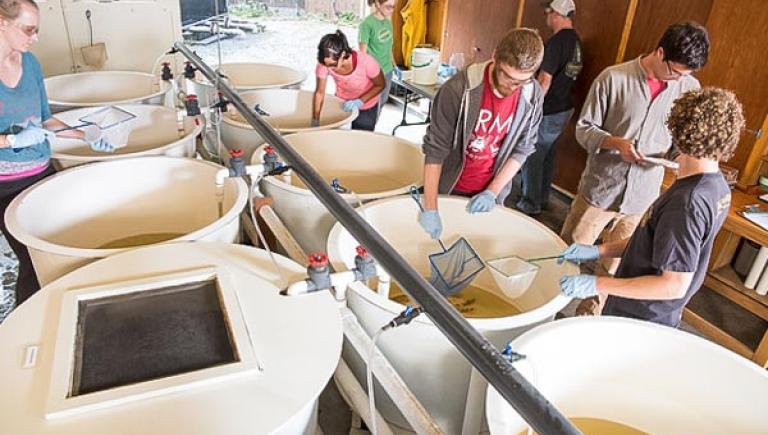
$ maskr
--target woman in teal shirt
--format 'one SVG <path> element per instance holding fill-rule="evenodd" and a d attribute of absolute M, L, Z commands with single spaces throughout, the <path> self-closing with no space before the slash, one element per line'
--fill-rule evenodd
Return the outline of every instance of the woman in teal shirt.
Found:
<path fill-rule="evenodd" d="M 389 94 L 393 74 L 400 78 L 400 72 L 395 64 L 393 54 L 393 29 L 391 18 L 395 8 L 396 0 L 367 0 L 372 9 L 372 13 L 361 22 L 359 30 L 359 50 L 368 53 L 378 61 L 385 78 L 385 85 L 379 100 L 379 114 Z"/>
<path fill-rule="evenodd" d="M 86 133 L 80 130 L 70 130 L 59 133 L 53 133 L 68 126 L 51 115 L 40 65 L 28 49 L 38 40 L 39 22 L 39 9 L 33 0 L 0 0 L 0 229 L 19 260 L 19 269 L 16 289 L 18 305 L 40 288 L 26 247 L 10 235 L 5 224 L 5 210 L 14 198 L 23 190 L 54 172 L 49 163 L 51 153 L 49 139 L 57 134 L 64 137 L 86 139 Z M 111 151 L 112 147 L 102 139 L 99 132 L 90 132 L 86 141 L 97 151 Z"/>

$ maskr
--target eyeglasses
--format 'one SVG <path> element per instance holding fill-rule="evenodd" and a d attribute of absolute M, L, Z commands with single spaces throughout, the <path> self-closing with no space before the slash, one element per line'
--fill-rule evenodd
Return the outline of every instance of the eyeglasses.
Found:
<path fill-rule="evenodd" d="M 675 77 L 681 77 L 686 76 L 691 74 L 691 72 L 689 71 L 680 71 L 675 69 L 671 67 L 670 61 L 666 60 L 665 63 L 667 67 L 668 73 L 670 76 Z"/>
<path fill-rule="evenodd" d="M 35 36 L 35 35 L 39 34 L 39 28 L 38 26 L 28 25 L 21 23 L 13 22 L 12 25 L 22 31 L 26 36 L 31 37 Z"/>
<path fill-rule="evenodd" d="M 533 75 L 532 75 L 526 79 L 522 80 L 517 79 L 513 77 L 508 74 L 497 64 L 494 69 L 497 71 L 497 76 L 499 79 L 504 81 L 504 83 L 510 86 L 521 86 L 533 82 Z"/>

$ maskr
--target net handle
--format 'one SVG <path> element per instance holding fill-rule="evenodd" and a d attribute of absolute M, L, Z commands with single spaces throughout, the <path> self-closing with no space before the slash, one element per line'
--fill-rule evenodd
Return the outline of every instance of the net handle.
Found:
<path fill-rule="evenodd" d="M 411 186 L 410 189 L 410 194 L 411 196 L 414 200 L 422 213 L 425 211 L 422 204 L 421 203 L 420 194 L 416 186 Z M 436 239 L 440 245 L 443 252 L 446 252 L 447 250 L 444 244 L 440 238 Z"/>

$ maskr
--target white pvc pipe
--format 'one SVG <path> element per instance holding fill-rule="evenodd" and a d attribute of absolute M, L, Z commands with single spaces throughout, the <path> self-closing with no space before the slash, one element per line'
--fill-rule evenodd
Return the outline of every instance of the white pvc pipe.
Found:
<path fill-rule="evenodd" d="M 196 139 L 202 130 L 202 125 L 199 118 L 183 117 L 180 121 L 176 110 L 161 106 L 129 104 L 118 107 L 137 116 L 132 120 L 127 144 L 111 153 L 93 151 L 88 144 L 81 140 L 58 137 L 51 142 L 52 158 L 57 169 L 61 170 L 80 164 L 154 155 L 164 155 L 174 157 L 193 157 L 196 149 Z M 88 107 L 56 113 L 56 117 L 71 126 L 81 125 L 80 119 L 101 108 L 92 108 Z"/>
<path fill-rule="evenodd" d="M 752 362 L 712 342 L 682 331 L 648 322 L 616 317 L 600 317 L 581 317 L 559 320 L 533 329 L 511 341 L 514 351 L 527 356 L 513 365 L 556 407 L 569 418 L 593 418 L 620 423 L 646 433 L 657 434 L 765 434 L 768 424 L 768 372 Z M 502 435 L 524 433 L 529 426 L 492 387 L 487 392 L 486 413 L 491 434 Z"/>
<path fill-rule="evenodd" d="M 227 76 L 224 80 L 240 92 L 262 89 L 281 88 L 298 89 L 307 76 L 304 72 L 290 67 L 275 64 L 255 63 L 224 63 L 217 69 Z M 197 95 L 201 107 L 209 106 L 214 99 L 214 86 L 198 73 L 194 79 L 188 80 L 188 93 Z"/>
<path fill-rule="evenodd" d="M 470 393 L 471 366 L 465 359 L 426 316 L 419 316 L 407 327 L 392 329 L 379 338 L 379 348 L 427 410 L 447 433 L 460 433 L 467 407 L 481 407 L 482 401 Z M 467 199 L 455 197 L 439 197 L 439 208 L 443 225 L 442 240 L 449 245 L 460 237 L 465 237 L 483 260 L 515 255 L 524 258 L 558 255 L 567 246 L 555 233 L 533 219 L 513 210 L 497 207 L 489 213 L 470 215 L 466 212 Z M 522 313 L 501 317 L 469 318 L 468 321 L 500 349 L 511 338 L 541 323 L 551 321 L 556 313 L 565 307 L 571 299 L 561 295 L 558 281 L 562 275 L 578 273 L 578 267 L 569 264 L 559 265 L 555 261 L 539 263 L 541 268 L 530 288 L 515 300 L 506 298 L 487 269 L 481 272 L 472 283 L 518 308 Z M 371 202 L 359 209 L 366 219 L 414 268 L 425 276 L 430 274 L 428 255 L 440 251 L 440 246 L 425 233 L 418 224 L 418 208 L 412 198 L 405 196 Z M 352 283 L 347 292 L 347 303 L 369 336 L 402 311 L 405 306 L 381 296 L 361 283 Z M 335 270 L 347 270 L 354 267 L 354 248 L 359 243 L 338 223 L 328 236 L 328 256 Z M 409 424 L 400 417 L 393 402 L 383 397 L 378 401 L 380 410 L 393 427 L 407 429 Z M 364 365 L 350 358 L 348 362 L 360 380 L 364 375 Z"/>
<path fill-rule="evenodd" d="M 163 104 L 165 98 L 169 98 L 172 91 L 172 85 L 148 73 L 133 71 L 94 71 L 53 76 L 45 79 L 45 85 L 52 112 L 57 112 L 73 108 L 135 103 L 152 104 Z"/>
<path fill-rule="evenodd" d="M 19 195 L 8 207 L 5 218 L 10 233 L 28 247 L 39 281 L 43 284 L 92 261 L 124 251 L 131 248 L 103 248 L 108 244 L 128 237 L 161 234 L 171 235 L 170 241 L 185 241 L 200 240 L 234 242 L 239 235 L 239 216 L 247 201 L 247 186 L 242 179 L 226 179 L 223 197 L 216 195 L 215 175 L 221 166 L 199 160 L 156 156 L 96 163 L 72 168 L 40 181 Z M 221 200 L 223 214 L 219 216 L 218 200 Z"/>
<path fill-rule="evenodd" d="M 355 194 L 340 194 L 351 206 L 356 207 L 363 202 L 406 194 L 412 186 L 421 186 L 423 174 L 423 155 L 419 145 L 403 139 L 384 134 L 350 130 L 327 130 L 294 134 L 284 137 L 327 181 L 337 177 L 343 186 L 353 190 Z M 298 181 L 293 174 L 293 180 L 280 177 L 266 177 L 260 185 L 265 195 L 275 199 L 273 208 L 305 251 L 310 252 L 325 251 L 327 236 L 336 220 L 303 184 L 290 181 Z M 254 153 L 251 162 L 261 163 L 263 151 L 262 147 Z"/>
<path fill-rule="evenodd" d="M 352 121 L 357 117 L 357 112 L 346 112 L 342 110 L 342 100 L 330 94 L 326 95 L 318 127 L 311 127 L 312 113 L 312 100 L 315 92 L 305 90 L 283 89 L 265 89 L 241 92 L 241 97 L 252 109 L 257 103 L 261 109 L 269 114 L 264 119 L 283 135 L 300 132 L 344 128 L 350 128 Z M 220 125 L 223 145 L 228 149 L 244 149 L 244 160 L 249 161 L 256 148 L 263 144 L 265 140 L 231 107 L 230 110 L 224 113 Z M 228 156 L 223 156 L 224 160 L 228 160 Z"/>

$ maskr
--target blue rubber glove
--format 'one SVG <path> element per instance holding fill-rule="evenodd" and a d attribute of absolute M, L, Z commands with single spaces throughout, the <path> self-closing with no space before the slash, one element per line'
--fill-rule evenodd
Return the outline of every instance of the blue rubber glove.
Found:
<path fill-rule="evenodd" d="M 585 299 L 594 296 L 598 294 L 596 287 L 596 277 L 593 275 L 579 274 L 581 275 L 570 275 L 561 277 L 560 282 L 561 291 L 566 296 L 581 299 Z"/>
<path fill-rule="evenodd" d="M 466 210 L 471 214 L 478 213 L 478 212 L 482 213 L 491 211 L 495 207 L 496 203 L 496 199 L 497 195 L 489 190 L 485 190 L 475 195 L 471 198 Z"/>
<path fill-rule="evenodd" d="M 88 143 L 92 150 L 99 152 L 110 153 L 114 151 L 114 146 L 110 143 L 104 138 L 102 130 L 96 126 L 90 126 L 83 128 L 84 134 L 83 140 Z"/>
<path fill-rule="evenodd" d="M 398 80 L 402 80 L 402 72 L 399 68 L 399 67 L 395 65 L 393 70 L 393 74 Z"/>
<path fill-rule="evenodd" d="M 439 239 L 442 231 L 442 225 L 441 220 L 439 214 L 437 210 L 425 210 L 420 213 L 419 218 L 419 223 L 426 233 L 433 239 Z"/>
<path fill-rule="evenodd" d="M 310 125 L 312 128 L 319 127 L 320 123 L 319 119 L 315 118 L 312 118 Z"/>
<path fill-rule="evenodd" d="M 355 99 L 353 100 L 349 100 L 344 102 L 342 108 L 345 112 L 351 112 L 358 108 L 358 110 L 363 106 L 364 102 L 360 99 Z"/>
<path fill-rule="evenodd" d="M 13 149 L 19 149 L 24 148 L 42 143 L 49 137 L 53 137 L 54 133 L 41 127 L 38 123 L 30 122 L 25 128 L 15 135 L 15 140 L 12 146 Z"/>
<path fill-rule="evenodd" d="M 599 250 L 597 246 L 574 243 L 564 250 L 557 262 L 561 264 L 567 261 L 577 265 L 587 262 L 594 261 L 600 258 Z"/>

